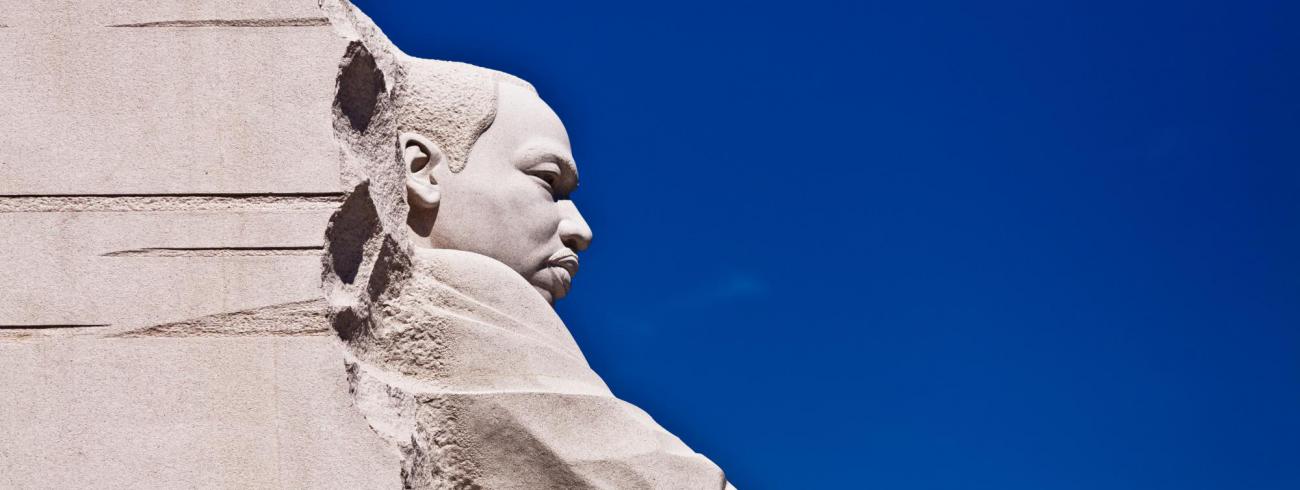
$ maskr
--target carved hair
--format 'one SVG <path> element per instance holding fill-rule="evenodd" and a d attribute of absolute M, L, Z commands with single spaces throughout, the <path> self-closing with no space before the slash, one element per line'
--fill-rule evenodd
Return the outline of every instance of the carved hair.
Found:
<path fill-rule="evenodd" d="M 510 83 L 535 91 L 531 85 L 517 77 L 493 70 L 462 63 L 409 57 L 404 56 L 396 77 L 394 95 L 398 132 L 418 132 L 438 144 L 447 157 L 449 168 L 452 172 L 458 172 L 464 168 L 473 144 L 490 127 L 497 113 L 498 83 Z"/>

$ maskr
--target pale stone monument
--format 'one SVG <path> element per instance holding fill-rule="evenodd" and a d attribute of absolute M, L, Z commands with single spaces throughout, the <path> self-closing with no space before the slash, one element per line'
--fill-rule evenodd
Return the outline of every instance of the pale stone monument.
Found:
<path fill-rule="evenodd" d="M 8 115 L 0 125 L 0 245 L 9 259 L 0 272 L 0 488 L 730 488 L 722 472 L 635 407 L 616 398 L 591 368 L 550 304 L 566 296 L 592 232 L 568 196 L 578 185 L 578 170 L 563 123 L 529 84 L 513 76 L 471 65 L 407 57 L 346 0 L 53 1 L 7 2 L 0 11 L 0 53 L 10 62 L 0 90 Z"/>

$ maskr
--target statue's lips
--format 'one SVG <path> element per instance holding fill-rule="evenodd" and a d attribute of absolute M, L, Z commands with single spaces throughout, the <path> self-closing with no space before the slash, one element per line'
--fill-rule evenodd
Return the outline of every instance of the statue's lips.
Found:
<path fill-rule="evenodd" d="M 570 249 L 566 247 L 559 250 L 552 255 L 547 261 L 548 267 L 560 267 L 566 270 L 571 277 L 577 275 L 579 264 L 578 256 Z"/>
<path fill-rule="evenodd" d="M 576 253 L 566 247 L 554 253 L 547 261 L 547 266 L 542 273 L 550 278 L 547 288 L 551 293 L 554 299 L 558 300 L 566 295 L 570 289 L 572 278 L 578 272 L 579 262 Z"/>

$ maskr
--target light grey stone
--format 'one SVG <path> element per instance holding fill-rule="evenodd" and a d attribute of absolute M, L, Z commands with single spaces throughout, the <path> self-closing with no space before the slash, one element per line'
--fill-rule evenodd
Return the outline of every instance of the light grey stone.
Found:
<path fill-rule="evenodd" d="M 319 298 L 319 279 L 321 235 L 329 214 L 328 208 L 279 211 L 273 207 L 256 210 L 89 212 L 70 210 L 59 212 L 0 212 L 6 233 L 0 235 L 0 249 L 15 258 L 0 269 L 0 284 L 7 285 L 0 297 L 0 325 L 106 323 L 124 327 L 149 325 L 275 304 Z"/>
<path fill-rule="evenodd" d="M 5 77 L 0 80 L 0 100 L 5 100 L 8 117 L 0 119 L 0 195 L 89 194 L 291 193 L 340 191 L 328 116 L 334 83 L 333 70 L 345 45 L 328 26 L 281 28 L 120 28 L 94 26 L 72 29 L 62 25 L 35 29 L 13 24 L 0 32 L 0 56 L 6 60 Z"/>
<path fill-rule="evenodd" d="M 565 297 L 578 271 L 578 254 L 592 244 L 594 234 L 568 196 L 578 185 L 578 169 L 564 124 L 529 84 L 510 75 L 470 65 L 409 57 L 393 46 L 363 14 L 344 1 L 323 1 L 338 31 L 351 42 L 340 69 L 334 126 L 344 160 L 344 178 L 353 188 L 327 229 L 326 289 L 332 326 L 347 345 L 351 390 L 371 426 L 402 453 L 403 483 L 408 488 L 730 488 L 722 470 L 663 429 L 641 410 L 616 398 L 589 366 L 566 327 L 548 304 Z"/>
<path fill-rule="evenodd" d="M 569 195 L 579 183 L 578 164 L 562 121 L 529 83 L 508 74 L 467 64 L 414 58 L 400 52 L 366 16 L 344 0 L 5 1 L 0 10 L 0 55 L 8 60 L 0 92 L 8 115 L 0 124 L 0 245 L 8 260 L 0 278 L 0 488 L 731 488 L 721 469 L 657 424 L 648 414 L 616 397 L 593 370 L 552 306 L 576 285 L 580 255 L 595 237 Z"/>
<path fill-rule="evenodd" d="M 61 29 L 178 21 L 199 22 L 242 20 L 317 19 L 316 25 L 322 24 L 323 17 L 316 0 L 112 0 L 6 0 L 0 13 L 0 21 L 12 28 L 48 28 Z"/>
<path fill-rule="evenodd" d="M 183 338 L 151 337 L 114 339 L 93 337 L 0 342 L 0 369 L 5 391 L 0 403 L 0 489 L 44 488 L 400 488 L 396 461 L 353 407 L 334 341 L 328 337 Z"/>

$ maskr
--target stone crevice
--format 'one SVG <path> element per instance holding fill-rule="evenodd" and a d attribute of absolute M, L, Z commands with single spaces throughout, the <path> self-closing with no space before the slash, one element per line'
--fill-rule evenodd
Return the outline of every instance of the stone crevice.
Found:
<path fill-rule="evenodd" d="M 110 25 L 105 27 L 118 28 L 182 28 L 215 27 L 310 27 L 329 26 L 329 20 L 322 17 L 307 17 L 303 18 L 238 19 L 175 20 Z"/>

